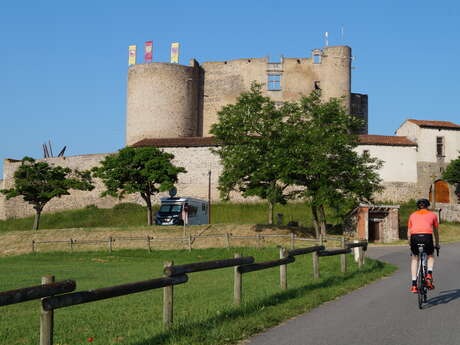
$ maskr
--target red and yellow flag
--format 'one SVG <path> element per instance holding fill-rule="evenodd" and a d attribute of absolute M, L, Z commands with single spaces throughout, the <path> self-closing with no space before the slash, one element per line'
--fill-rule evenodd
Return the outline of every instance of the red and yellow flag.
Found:
<path fill-rule="evenodd" d="M 145 62 L 152 62 L 153 48 L 153 42 L 151 41 L 146 41 L 144 47 L 144 58 Z"/>

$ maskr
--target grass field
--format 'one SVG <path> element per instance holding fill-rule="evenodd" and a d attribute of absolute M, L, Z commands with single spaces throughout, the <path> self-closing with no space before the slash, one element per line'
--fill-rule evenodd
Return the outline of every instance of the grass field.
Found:
<path fill-rule="evenodd" d="M 50 214 L 44 213 L 41 218 L 40 229 L 86 228 L 91 227 L 131 227 L 146 226 L 146 208 L 136 204 L 123 203 L 116 206 L 110 209 L 100 209 L 94 206 L 87 207 L 83 209 L 64 211 Z M 267 224 L 267 207 L 266 203 L 217 203 L 212 205 L 211 220 L 212 224 Z M 282 213 L 285 225 L 290 221 L 296 221 L 300 224 L 306 226 L 311 226 L 311 216 L 310 209 L 303 203 L 290 203 L 286 205 L 278 205 L 275 209 L 275 214 Z M 18 219 L 0 220 L 0 232 L 23 230 L 31 230 L 33 222 L 33 217 L 27 217 Z M 338 220 L 331 215 L 329 221 L 334 223 Z"/>
<path fill-rule="evenodd" d="M 55 310 L 55 333 L 54 343 L 62 345 L 85 344 L 91 336 L 94 340 L 92 344 L 108 345 L 113 344 L 141 345 L 166 344 L 206 345 L 233 344 L 264 329 L 368 283 L 392 272 L 394 267 L 378 262 L 369 260 L 360 272 L 349 257 L 349 273 L 340 274 L 339 256 L 320 258 L 321 280 L 311 281 L 311 255 L 296 257 L 296 263 L 288 265 L 288 290 L 282 293 L 279 288 L 279 269 L 275 268 L 246 274 L 243 281 L 243 304 L 241 308 L 232 306 L 233 280 L 233 268 L 189 274 L 189 283 L 175 287 L 174 314 L 174 328 L 169 331 L 162 331 L 162 290 L 156 290 Z M 54 274 L 57 280 L 74 279 L 77 283 L 77 290 L 91 289 L 144 280 L 162 276 L 163 262 L 172 259 L 178 264 L 234 257 L 233 252 L 254 256 L 257 262 L 276 259 L 279 255 L 276 247 L 258 250 L 249 248 L 233 248 L 229 250 L 215 249 L 187 251 L 160 251 L 149 253 L 145 251 L 125 250 L 112 253 L 100 252 L 66 253 L 58 252 L 0 258 L 0 291 L 39 284 L 41 275 Z M 0 344 L 37 344 L 39 340 L 39 301 L 31 301 L 25 303 L 2 307 L 0 314 Z"/>

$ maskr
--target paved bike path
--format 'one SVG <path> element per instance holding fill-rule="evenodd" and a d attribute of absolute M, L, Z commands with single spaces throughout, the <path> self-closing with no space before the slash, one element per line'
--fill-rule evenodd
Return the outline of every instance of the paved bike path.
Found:
<path fill-rule="evenodd" d="M 410 282 L 408 249 L 404 247 L 389 247 L 369 248 L 368 254 L 372 257 L 398 266 L 399 270 L 392 275 L 353 292 L 337 300 L 330 302 L 249 339 L 246 344 L 253 345 L 385 345 L 453 345 L 460 344 L 460 243 L 442 246 L 440 256 L 435 263 L 434 276 L 436 289 L 428 294 L 428 303 L 422 311 L 418 309 L 417 296 L 408 292 Z"/>

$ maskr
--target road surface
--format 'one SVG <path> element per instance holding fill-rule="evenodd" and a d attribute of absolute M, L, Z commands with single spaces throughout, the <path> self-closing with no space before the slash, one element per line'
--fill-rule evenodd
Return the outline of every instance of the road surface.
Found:
<path fill-rule="evenodd" d="M 353 292 L 337 300 L 330 302 L 249 339 L 247 344 L 252 345 L 395 345 L 453 345 L 460 344 L 460 243 L 442 245 L 440 256 L 435 263 L 434 272 L 435 290 L 429 292 L 428 303 L 423 310 L 418 310 L 417 295 L 409 293 L 410 271 L 408 249 L 404 247 L 379 247 L 369 248 L 369 256 L 398 266 L 399 270 L 392 275 Z"/>

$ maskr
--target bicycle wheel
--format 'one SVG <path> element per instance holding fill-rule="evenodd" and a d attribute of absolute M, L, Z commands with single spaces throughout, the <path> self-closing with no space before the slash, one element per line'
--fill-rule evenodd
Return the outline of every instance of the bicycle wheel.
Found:
<path fill-rule="evenodd" d="M 417 277 L 417 287 L 418 303 L 419 309 L 422 309 L 422 305 L 424 300 L 424 276 L 423 267 L 420 259 L 419 271 Z"/>

